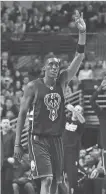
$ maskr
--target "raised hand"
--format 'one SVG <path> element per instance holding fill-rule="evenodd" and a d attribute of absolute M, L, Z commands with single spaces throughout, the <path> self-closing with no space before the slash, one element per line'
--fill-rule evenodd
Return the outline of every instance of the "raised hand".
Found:
<path fill-rule="evenodd" d="M 81 13 L 81 16 L 78 10 L 76 10 L 75 13 L 75 22 L 77 29 L 78 27 L 79 32 L 83 33 L 84 32 L 86 31 L 86 26 L 85 22 L 83 18 L 83 13 Z"/>

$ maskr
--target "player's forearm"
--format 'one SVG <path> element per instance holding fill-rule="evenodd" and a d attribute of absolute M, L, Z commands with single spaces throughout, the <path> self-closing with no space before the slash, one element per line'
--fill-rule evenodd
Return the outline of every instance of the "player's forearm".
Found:
<path fill-rule="evenodd" d="M 26 117 L 27 113 L 26 111 L 20 111 L 17 122 L 16 134 L 15 145 L 20 145 L 21 143 L 21 137 L 22 131 L 24 127 Z"/>
<path fill-rule="evenodd" d="M 68 68 L 67 73 L 68 71 L 68 80 L 70 81 L 76 74 L 84 58 L 84 53 L 86 38 L 86 32 L 82 33 L 79 32 L 79 38 L 77 47 L 77 51 L 75 56 L 73 60 Z"/>
<path fill-rule="evenodd" d="M 79 32 L 79 36 L 78 43 L 80 45 L 85 45 L 86 41 L 86 30 L 85 32 L 81 33 L 83 32 Z"/>
<path fill-rule="evenodd" d="M 75 57 L 71 63 L 67 70 L 68 76 L 68 82 L 72 80 L 72 79 L 76 74 L 84 58 L 84 53 L 79 54 L 81 53 L 77 53 Z"/>

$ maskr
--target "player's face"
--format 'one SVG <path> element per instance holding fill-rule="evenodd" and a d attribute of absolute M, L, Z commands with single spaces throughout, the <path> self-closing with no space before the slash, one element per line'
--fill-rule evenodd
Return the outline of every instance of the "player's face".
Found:
<path fill-rule="evenodd" d="M 49 77 L 57 78 L 59 72 L 60 66 L 59 68 L 59 63 L 55 62 L 52 62 L 46 65 L 46 72 Z"/>

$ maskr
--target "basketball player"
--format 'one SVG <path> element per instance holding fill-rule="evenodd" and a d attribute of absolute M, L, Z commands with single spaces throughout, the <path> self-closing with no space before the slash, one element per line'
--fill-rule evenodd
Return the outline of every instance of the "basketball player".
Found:
<path fill-rule="evenodd" d="M 56 58 L 50 58 L 46 60 L 45 67 L 45 74 L 44 78 L 40 78 L 29 83 L 28 84 L 24 92 L 23 100 L 22 101 L 18 118 L 16 133 L 16 138 L 15 142 L 14 155 L 17 159 L 20 159 L 22 154 L 21 149 L 21 135 L 28 109 L 33 105 L 33 117 L 32 128 L 29 132 L 29 152 L 30 156 L 31 164 L 32 175 L 34 179 L 41 179 L 41 187 L 40 194 L 51 194 L 49 193 L 55 194 L 56 190 L 56 183 L 59 181 L 62 174 L 63 166 L 63 154 L 62 141 L 62 137 L 61 137 L 65 127 L 65 122 L 64 99 L 64 90 L 66 82 L 70 82 L 77 71 L 84 57 L 84 50 L 86 39 L 86 27 L 85 23 L 83 19 L 83 14 L 80 15 L 78 11 L 76 11 L 75 20 L 76 25 L 79 31 L 79 37 L 77 51 L 76 55 L 72 62 L 66 71 L 62 72 L 62 74 L 59 73 L 60 69 L 60 61 Z"/>
<path fill-rule="evenodd" d="M 103 161 L 105 169 L 105 173 L 106 171 L 106 106 L 105 108 L 101 108 L 96 101 L 98 96 L 102 91 L 106 91 L 106 78 L 105 76 L 101 84 L 96 90 L 93 94 L 90 100 L 91 105 L 97 115 L 99 119 L 100 125 L 101 141 L 103 149 L 104 149 L 103 152 Z M 106 176 L 104 182 L 104 188 L 106 193 Z"/>
<path fill-rule="evenodd" d="M 84 126 L 85 120 L 83 116 L 83 108 L 79 105 L 74 106 L 70 104 L 68 104 L 67 108 L 70 112 L 71 110 L 72 115 L 67 118 L 67 122 L 66 123 L 63 141 L 64 143 L 64 167 L 65 172 L 67 175 L 69 183 L 69 194 L 72 194 L 76 192 L 78 185 L 77 183 L 78 179 L 78 172 L 79 154 L 81 146 L 81 138 L 83 134 L 84 130 Z"/>

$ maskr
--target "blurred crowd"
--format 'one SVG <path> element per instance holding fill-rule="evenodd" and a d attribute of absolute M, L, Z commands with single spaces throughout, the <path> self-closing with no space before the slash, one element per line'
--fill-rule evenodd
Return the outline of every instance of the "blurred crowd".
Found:
<path fill-rule="evenodd" d="M 44 74 L 44 68 L 43 68 L 46 58 L 55 56 L 53 52 L 48 53 L 43 59 L 39 56 L 36 56 L 33 61 L 32 67 L 29 67 L 29 71 L 25 73 L 15 68 L 15 62 L 8 52 L 2 52 L 1 59 L 1 94 L 0 98 L 1 101 L 0 114 L 2 118 L 5 117 L 9 118 L 9 120 L 11 120 L 15 118 L 17 118 L 20 106 L 20 104 L 23 94 L 24 89 L 28 82 L 39 77 L 42 77 Z M 81 81 L 84 80 L 94 80 L 92 79 L 98 80 L 103 79 L 103 78 L 106 74 L 106 61 L 104 61 L 96 60 L 92 62 L 87 60 L 84 60 L 77 74 L 71 82 L 66 86 L 66 90 L 65 94 L 68 95 L 79 90 L 80 89 Z M 61 71 L 62 71 L 69 66 L 70 62 L 67 55 L 60 55 L 62 56 L 57 56 L 60 58 L 61 62 Z"/>
<path fill-rule="evenodd" d="M 85 149 L 80 150 L 79 163 L 80 167 L 83 172 L 85 172 L 86 176 L 91 179 L 99 177 L 103 177 L 104 175 L 103 163 L 102 158 L 102 150 L 97 146 L 99 145 L 96 145 L 92 147 L 85 150 Z"/>
<path fill-rule="evenodd" d="M 20 40 L 25 32 L 35 32 L 39 33 L 46 32 L 76 32 L 76 30 L 74 22 L 75 10 L 77 9 L 81 12 L 83 12 L 87 27 L 87 32 L 93 32 L 97 31 L 98 28 L 104 28 L 106 25 L 106 2 L 104 1 L 91 1 L 93 2 L 87 1 L 68 1 L 64 2 L 58 1 L 53 1 L 49 2 L 46 1 L 42 2 L 36 1 L 32 2 L 31 6 L 28 10 L 26 7 L 22 7 L 21 3 L 18 1 L 13 1 L 13 3 L 12 7 L 7 7 L 6 2 L 1 1 L 1 27 L 2 35 L 6 36 L 6 33 L 8 37 L 9 36 L 14 40 Z"/>

